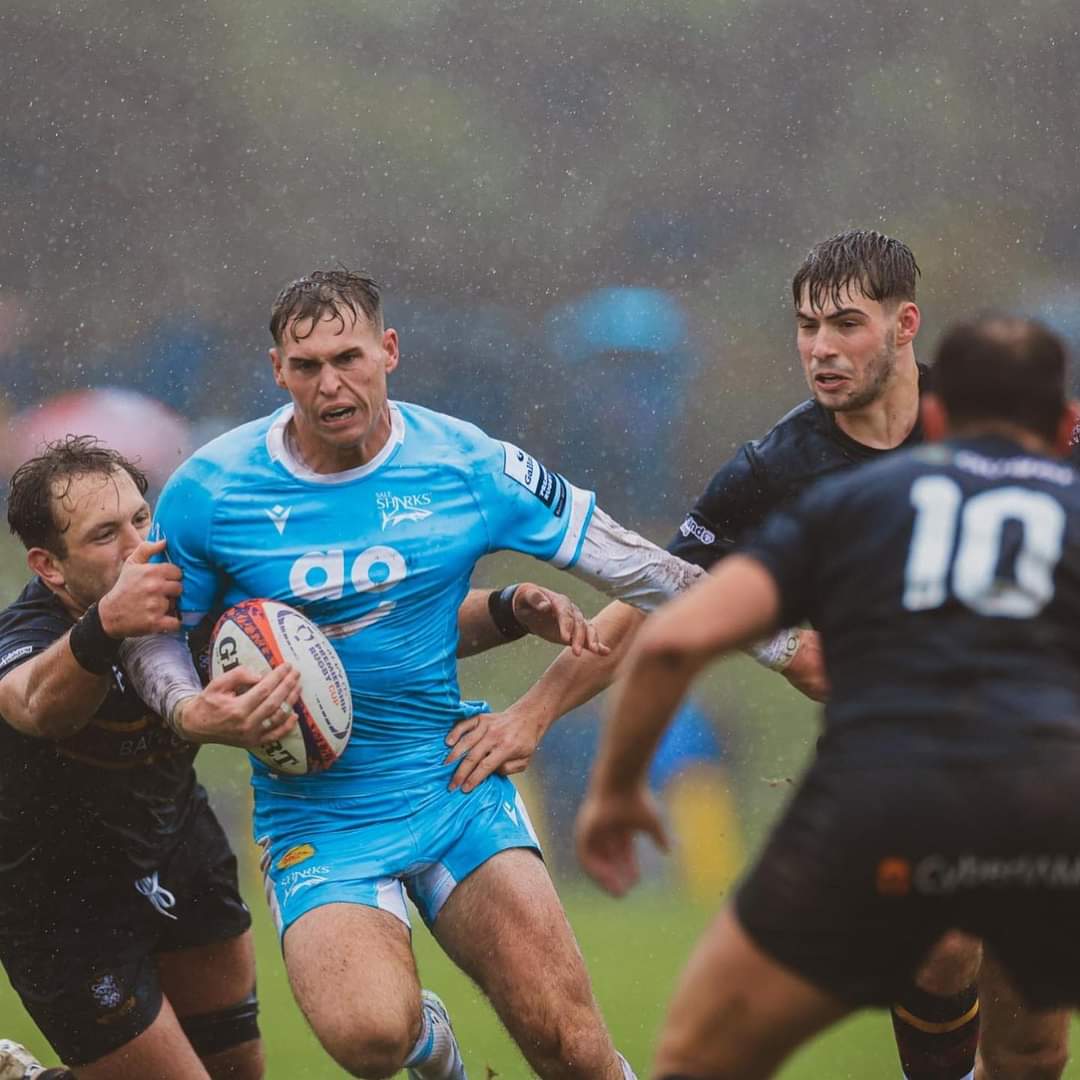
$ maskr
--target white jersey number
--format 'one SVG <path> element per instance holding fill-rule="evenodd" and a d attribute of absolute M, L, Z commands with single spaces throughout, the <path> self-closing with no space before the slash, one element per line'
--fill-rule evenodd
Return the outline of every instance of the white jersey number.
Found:
<path fill-rule="evenodd" d="M 965 501 L 958 483 L 945 476 L 922 476 L 913 483 L 909 497 L 917 513 L 905 573 L 904 607 L 912 612 L 940 607 L 948 595 L 951 568 L 951 593 L 968 607 L 982 615 L 1027 619 L 1038 614 L 1053 597 L 1053 575 L 1061 556 L 1066 519 L 1062 505 L 1050 495 L 1014 485 L 981 492 Z M 1012 579 L 997 577 L 1004 528 L 1007 521 L 1016 521 L 1023 531 Z"/>

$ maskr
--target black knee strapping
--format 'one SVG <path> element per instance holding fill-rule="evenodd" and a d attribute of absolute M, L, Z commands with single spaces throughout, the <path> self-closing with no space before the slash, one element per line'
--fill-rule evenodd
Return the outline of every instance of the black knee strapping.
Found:
<path fill-rule="evenodd" d="M 182 1029 L 198 1055 L 203 1058 L 219 1053 L 246 1042 L 259 1038 L 258 1016 L 258 1004 L 254 990 L 249 996 L 236 1005 L 210 1013 L 182 1017 L 180 1021 Z"/>

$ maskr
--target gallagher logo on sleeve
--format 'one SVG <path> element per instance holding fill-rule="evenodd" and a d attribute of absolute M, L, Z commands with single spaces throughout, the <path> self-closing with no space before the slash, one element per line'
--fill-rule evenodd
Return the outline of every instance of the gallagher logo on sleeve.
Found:
<path fill-rule="evenodd" d="M 504 474 L 531 492 L 552 511 L 556 517 L 561 517 L 565 509 L 567 498 L 567 485 L 563 478 L 558 474 L 548 470 L 532 456 L 509 442 L 503 442 L 504 454 Z"/>

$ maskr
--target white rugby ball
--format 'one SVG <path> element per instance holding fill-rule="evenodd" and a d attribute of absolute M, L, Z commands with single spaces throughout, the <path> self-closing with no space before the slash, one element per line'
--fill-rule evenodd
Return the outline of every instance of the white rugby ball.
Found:
<path fill-rule="evenodd" d="M 283 663 L 289 663 L 300 673 L 301 693 L 294 710 L 298 724 L 281 740 L 250 750 L 269 767 L 283 774 L 299 775 L 319 772 L 331 766 L 346 748 L 352 728 L 352 699 L 347 676 L 338 654 L 321 630 L 302 613 L 285 604 L 263 598 L 240 602 L 223 613 L 215 625 L 210 646 L 211 676 L 216 677 L 241 665 L 260 676 Z"/>

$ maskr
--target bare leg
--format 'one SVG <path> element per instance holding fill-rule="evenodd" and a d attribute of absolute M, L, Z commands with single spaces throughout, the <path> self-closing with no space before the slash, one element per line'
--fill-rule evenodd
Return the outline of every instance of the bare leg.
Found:
<path fill-rule="evenodd" d="M 655 1077 L 691 1077 L 712 1080 L 757 1080 L 771 1076 L 795 1048 L 847 1014 L 850 1008 L 780 965 L 760 950 L 743 930 L 730 907 L 719 914 L 696 947 L 680 980 L 662 1034 L 654 1071 Z"/>
<path fill-rule="evenodd" d="M 530 1064 L 544 1080 L 620 1080 L 624 1072 L 593 997 L 586 967 L 544 864 L 535 853 L 524 848 L 498 852 L 455 888 L 435 921 L 432 931 L 446 952 L 482 989 Z"/>
<path fill-rule="evenodd" d="M 1068 1057 L 1069 1012 L 1065 1010 L 1035 1011 L 1029 1009 L 1013 986 L 991 950 L 986 950 L 979 978 L 980 995 L 983 1013 L 983 1029 L 976 1069 L 976 1080 L 1055 1080 L 1062 1076 Z"/>
<path fill-rule="evenodd" d="M 285 963 L 295 998 L 323 1046 L 339 1065 L 353 1075 L 374 1080 L 393 1076 L 402 1066 L 418 1038 L 421 1026 L 421 993 L 407 927 L 391 913 L 359 905 L 335 903 L 317 908 L 301 916 L 287 931 L 284 940 Z"/>
<path fill-rule="evenodd" d="M 214 1013 L 241 1003 L 253 992 L 255 985 L 255 964 L 253 942 L 249 931 L 229 941 L 175 952 L 157 954 L 157 966 L 162 987 L 182 1024 L 188 1018 Z M 217 1053 L 203 1055 L 203 1060 L 212 1080 L 260 1080 L 264 1073 L 265 1063 L 261 1039 L 255 1038 L 231 1046 Z"/>
<path fill-rule="evenodd" d="M 160 1080 L 208 1080 L 208 1074 L 183 1032 L 169 1001 L 165 1000 L 157 1018 L 145 1031 L 118 1049 L 90 1064 L 72 1068 L 77 1080 L 146 1080 L 150 1077 Z"/>

